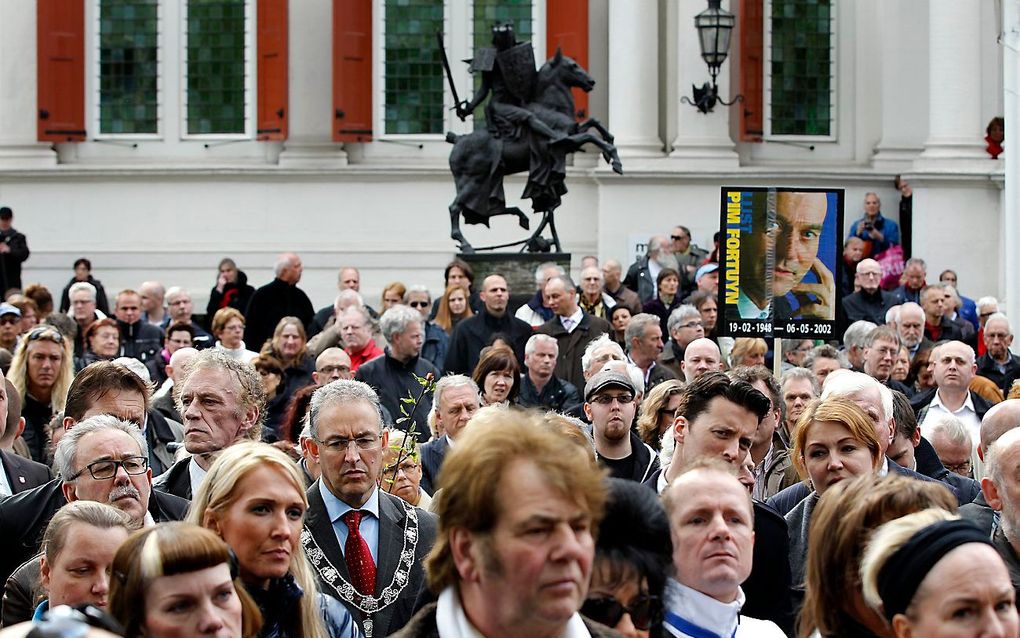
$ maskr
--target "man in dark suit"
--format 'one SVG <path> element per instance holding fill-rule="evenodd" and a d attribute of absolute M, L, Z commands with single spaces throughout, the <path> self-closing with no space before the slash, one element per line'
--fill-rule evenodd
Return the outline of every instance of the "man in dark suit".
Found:
<path fill-rule="evenodd" d="M 983 332 L 983 339 L 987 352 L 976 360 L 977 374 L 992 381 L 1007 395 L 1013 381 L 1020 376 L 1020 357 L 1009 351 L 1013 341 L 1013 336 L 1009 320 L 1004 314 L 996 313 L 987 318 Z"/>
<path fill-rule="evenodd" d="M 130 392 L 119 386 L 121 376 L 134 374 L 113 362 L 100 362 L 88 367 L 76 376 L 68 391 L 65 409 L 64 427 L 67 432 L 63 438 L 70 441 L 62 448 L 58 445 L 58 460 L 76 456 L 76 465 L 72 470 L 67 463 L 65 475 L 0 501 L 0 544 L 5 548 L 0 554 L 0 579 L 5 581 L 18 566 L 39 551 L 42 533 L 54 513 L 69 500 L 101 500 L 138 516 L 139 524 L 183 519 L 189 501 L 155 491 L 150 492 L 151 474 L 131 476 L 118 467 L 113 479 L 96 479 L 86 467 L 86 458 L 72 454 L 79 437 L 68 438 L 76 426 L 88 419 L 102 415 L 113 415 L 120 422 L 129 422 L 139 429 L 144 418 L 148 396 Z M 108 501 L 113 487 L 124 487 L 124 497 Z M 144 436 L 139 432 L 140 441 L 138 454 L 149 458 Z M 86 497 L 85 493 L 102 492 L 105 487 L 110 488 L 102 499 Z M 125 477 L 132 479 L 133 493 L 125 483 Z M 80 437 L 87 443 L 88 437 Z M 122 431 L 120 438 L 126 438 Z"/>
<path fill-rule="evenodd" d="M 601 335 L 609 332 L 610 326 L 606 320 L 582 311 L 576 299 L 576 286 L 568 276 L 555 276 L 546 283 L 544 291 L 546 305 L 554 311 L 554 316 L 538 328 L 537 332 L 551 336 L 558 341 L 558 356 L 555 372 L 556 376 L 569 382 L 576 387 L 583 387 L 585 381 L 582 370 L 581 357 L 587 345 Z"/>
<path fill-rule="evenodd" d="M 368 637 L 389 635 L 405 625 L 418 608 L 427 602 L 423 564 L 436 538 L 436 517 L 379 489 L 378 482 L 382 469 L 383 451 L 388 445 L 388 432 L 384 430 L 378 396 L 366 383 L 350 380 L 338 380 L 321 387 L 312 397 L 309 413 L 309 451 L 321 467 L 321 477 L 308 488 L 309 508 L 306 513 L 302 542 L 324 593 L 336 598 L 347 607 Z"/>
<path fill-rule="evenodd" d="M 3 474 L 0 478 L 0 497 L 19 493 L 46 483 L 52 479 L 51 472 L 47 466 L 19 456 L 11 452 L 0 450 L 0 464 L 3 468 Z"/>
<path fill-rule="evenodd" d="M 430 495 L 434 494 L 439 472 L 447 453 L 451 447 L 450 442 L 456 440 L 479 407 L 479 388 L 471 378 L 461 375 L 449 375 L 440 379 L 434 390 L 435 420 L 437 429 L 442 435 L 420 446 L 419 450 L 423 473 L 421 487 Z"/>
<path fill-rule="evenodd" d="M 510 293 L 505 277 L 494 273 L 484 279 L 479 297 L 485 306 L 473 316 L 461 321 L 454 330 L 444 364 L 444 373 L 464 374 L 470 375 L 478 363 L 481 349 L 488 344 L 493 335 L 500 333 L 510 342 L 519 362 L 523 362 L 525 345 L 532 332 L 531 326 L 506 311 Z"/>

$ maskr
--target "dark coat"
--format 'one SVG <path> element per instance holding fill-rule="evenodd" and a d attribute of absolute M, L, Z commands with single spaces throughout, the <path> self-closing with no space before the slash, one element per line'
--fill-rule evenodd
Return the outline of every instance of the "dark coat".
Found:
<path fill-rule="evenodd" d="M 22 289 L 21 275 L 23 262 L 27 260 L 30 254 L 26 236 L 13 228 L 0 232 L 0 242 L 8 245 L 10 250 L 7 254 L 0 254 L 0 284 L 4 293 L 13 288 Z"/>
<path fill-rule="evenodd" d="M 145 435 L 149 449 L 150 466 L 154 477 L 161 475 L 173 465 L 176 448 L 176 444 L 183 440 L 183 429 L 178 423 L 171 424 L 164 415 L 155 410 L 150 408 L 147 414 L 147 426 L 145 430 Z"/>
<path fill-rule="evenodd" d="M 450 336 L 439 326 L 431 321 L 427 321 L 425 325 L 423 346 L 422 347 L 420 357 L 433 364 L 438 370 L 442 370 L 444 365 L 447 352 L 449 348 L 450 340 Z"/>
<path fill-rule="evenodd" d="M 671 371 L 676 378 L 683 379 L 685 376 L 682 370 L 681 365 L 683 361 L 686 348 L 682 348 L 671 338 L 665 345 L 665 346 L 657 361 L 657 367 L 661 366 Z"/>
<path fill-rule="evenodd" d="M 656 284 L 655 279 L 651 277 L 648 265 L 648 257 L 644 256 L 638 258 L 628 269 L 622 284 L 636 293 L 643 304 L 655 297 L 656 289 Z"/>
<path fill-rule="evenodd" d="M 7 451 L 0 450 L 0 461 L 13 494 L 18 494 L 48 482 L 53 478 L 49 467 L 41 463 L 36 462 Z"/>
<path fill-rule="evenodd" d="M 438 520 L 435 515 L 409 506 L 400 499 L 380 490 L 379 495 L 379 518 L 378 561 L 374 594 L 379 597 L 385 588 L 392 586 L 397 590 L 394 601 L 372 615 L 373 636 L 387 636 L 406 624 L 420 607 L 431 601 L 426 586 L 423 562 L 436 540 Z M 307 491 L 309 505 L 305 518 L 304 527 L 310 534 L 302 539 L 313 570 L 319 580 L 322 593 L 338 598 L 363 628 L 367 616 L 352 603 L 344 598 L 340 591 L 344 582 L 350 583 L 350 579 L 343 553 L 325 508 L 317 480 Z M 403 584 L 398 585 L 394 575 L 405 552 L 410 552 L 411 564 Z M 417 533 L 413 535 L 406 533 L 415 527 L 407 508 L 414 514 L 417 522 Z"/>
<path fill-rule="evenodd" d="M 780 514 L 785 516 L 799 503 L 810 494 L 811 488 L 803 481 L 783 490 L 766 501 L 769 506 Z M 914 471 L 904 468 L 889 459 L 889 472 L 898 474 L 919 480 L 933 482 L 939 482 L 949 489 L 960 504 L 967 502 L 961 498 L 958 490 L 951 484 L 934 479 Z"/>
<path fill-rule="evenodd" d="M 605 292 L 616 301 L 618 305 L 623 305 L 630 309 L 631 315 L 639 314 L 642 310 L 642 303 L 640 298 L 636 292 L 621 284 L 618 290 L 614 291 L 609 291 L 606 287 Z"/>
<path fill-rule="evenodd" d="M 182 499 L 190 500 L 193 498 L 189 468 L 191 457 L 189 456 L 176 462 L 164 473 L 153 480 L 153 490 L 172 495 Z"/>
<path fill-rule="evenodd" d="M 257 289 L 252 296 L 245 313 L 246 321 L 244 339 L 247 346 L 254 351 L 260 351 L 266 341 L 270 339 L 280 319 L 287 316 L 296 316 L 307 329 L 314 315 L 314 309 L 307 295 L 301 289 L 276 277 L 273 281 Z"/>
<path fill-rule="evenodd" d="M 558 344 L 558 356 L 554 375 L 567 381 L 577 387 L 583 387 L 585 383 L 581 362 L 584 351 L 588 344 L 604 334 L 610 332 L 610 324 L 605 320 L 582 312 L 582 317 L 579 323 L 571 332 L 567 332 L 558 316 L 552 318 L 537 329 L 536 333 L 549 335 L 556 339 Z"/>
<path fill-rule="evenodd" d="M 976 363 L 977 367 L 977 374 L 986 378 L 992 381 L 1002 390 L 1004 394 L 1008 394 L 1011 385 L 1013 381 L 1020 377 L 1020 356 L 1009 353 L 1009 359 L 1004 366 L 1004 370 L 1000 371 L 998 363 L 992 358 L 990 354 L 986 353 L 977 359 Z"/>
<path fill-rule="evenodd" d="M 679 292 L 674 297 L 670 305 L 667 307 L 661 298 L 651 299 L 644 303 L 643 308 L 643 312 L 657 316 L 660 320 L 660 326 L 663 336 L 668 338 L 669 333 L 668 328 L 668 320 L 671 313 L 682 304 Z"/>
<path fill-rule="evenodd" d="M 430 362 L 421 357 L 414 357 L 404 364 L 392 357 L 388 346 L 383 357 L 376 358 L 361 365 L 355 375 L 355 379 L 367 383 L 376 391 L 382 404 L 394 418 L 398 419 L 402 417 L 401 407 L 404 405 L 409 415 L 413 406 L 401 404 L 401 398 L 407 397 L 409 393 L 415 398 L 421 393 L 422 387 L 415 377 L 423 378 L 430 374 L 438 381 L 441 372 Z M 430 393 L 425 393 L 414 410 L 415 427 L 419 442 L 430 438 L 430 431 L 427 424 L 427 418 L 432 406 L 433 398 Z M 396 424 L 399 429 L 407 431 L 411 423 Z"/>
<path fill-rule="evenodd" d="M 211 327 L 212 320 L 216 312 L 221 308 L 230 307 L 236 309 L 244 314 L 255 291 L 254 287 L 248 284 L 248 277 L 243 271 L 237 270 L 237 282 L 226 284 L 222 292 L 218 291 L 215 285 L 211 290 L 206 310 L 206 321 L 207 327 Z"/>
<path fill-rule="evenodd" d="M 294 617 L 300 614 L 300 605 L 305 593 L 297 584 L 290 573 L 283 578 L 273 579 L 266 590 L 246 586 L 246 590 L 258 606 L 264 622 L 259 634 L 259 638 L 302 638 L 288 632 L 286 627 L 294 621 Z M 320 593 L 316 593 L 319 609 L 330 638 L 359 638 L 361 634 L 353 618 L 348 611 L 337 599 Z"/>
<path fill-rule="evenodd" d="M 430 603 L 419 610 L 404 627 L 392 634 L 390 638 L 439 638 L 439 634 L 436 621 L 437 603 Z M 582 617 L 585 627 L 593 638 L 620 638 L 621 634 L 609 628 Z"/>
<path fill-rule="evenodd" d="M 1020 558 L 1011 544 L 1006 538 L 1001 527 L 996 529 L 992 537 L 992 544 L 998 552 L 1006 566 L 1013 586 L 1015 591 L 1020 591 Z"/>
<path fill-rule="evenodd" d="M 57 478 L 47 483 L 0 501 L 0 539 L 5 540 L 4 551 L 0 552 L 0 579 L 5 581 L 17 567 L 39 551 L 42 535 L 52 516 L 67 502 L 62 491 L 62 479 Z M 187 500 L 153 490 L 149 500 L 149 512 L 156 522 L 179 520 L 184 518 L 189 504 Z"/>
<path fill-rule="evenodd" d="M 540 393 L 530 378 L 527 371 L 520 376 L 520 390 L 517 402 L 521 407 L 531 407 L 562 412 L 567 408 L 576 404 L 581 400 L 577 389 L 574 385 L 555 376 L 551 377 Z"/>
<path fill-rule="evenodd" d="M 96 308 L 105 315 L 110 314 L 108 301 L 105 290 L 101 282 L 89 275 L 85 282 L 93 285 L 96 289 Z M 69 296 L 69 290 L 72 285 L 78 282 L 77 278 L 72 277 L 61 293 L 59 312 L 63 313 L 67 313 L 71 306 Z"/>
<path fill-rule="evenodd" d="M 162 347 L 164 339 L 164 334 L 159 328 L 141 319 L 133 324 L 128 324 L 119 320 L 117 322 L 120 332 L 120 347 L 119 356 L 135 358 L 144 363 L 157 356 Z"/>
<path fill-rule="evenodd" d="M 419 446 L 420 461 L 422 468 L 422 478 L 420 487 L 430 495 L 434 495 L 438 475 L 446 455 L 450 448 L 448 437 L 444 435 Z"/>
<path fill-rule="evenodd" d="M 990 507 L 984 497 L 983 493 L 979 493 L 972 502 L 961 506 L 959 509 L 959 513 L 962 518 L 969 520 L 975 524 L 990 536 L 998 526 L 998 513 Z"/>
<path fill-rule="evenodd" d="M 948 484 L 957 490 L 961 507 L 970 504 L 981 494 L 980 482 L 947 470 L 939 459 L 935 450 L 928 440 L 922 437 L 914 450 L 916 471 L 928 477 Z"/>
<path fill-rule="evenodd" d="M 747 598 L 740 614 L 757 619 L 769 620 L 775 623 L 788 634 L 792 635 L 794 619 L 791 592 L 791 580 L 789 560 L 789 536 L 786 522 L 783 517 L 768 505 L 759 501 L 753 501 L 755 539 L 750 576 L 741 586 Z M 655 472 L 643 484 L 656 491 L 661 468 Z"/>
<path fill-rule="evenodd" d="M 647 378 L 644 390 L 646 394 L 653 388 L 664 381 L 680 378 L 683 379 L 682 376 L 675 375 L 671 369 L 656 362 Z"/>
<path fill-rule="evenodd" d="M 0 614 L 0 624 L 5 627 L 9 627 L 18 623 L 31 620 L 35 609 L 40 601 L 46 597 L 46 592 L 41 583 L 40 564 L 41 553 L 33 556 L 20 565 L 8 579 L 4 587 L 2 605 L 2 614 Z"/>
<path fill-rule="evenodd" d="M 884 325 L 887 310 L 896 304 L 896 297 L 892 294 L 879 289 L 874 294 L 870 294 L 862 289 L 843 298 L 842 304 L 847 324 L 860 320 L 865 320 L 880 325 Z"/>
<path fill-rule="evenodd" d="M 481 349 L 485 346 L 493 334 L 502 333 L 511 340 L 518 362 L 524 362 L 524 346 L 533 333 L 531 326 L 508 313 L 496 318 L 483 308 L 479 313 L 461 321 L 454 330 L 444 365 L 443 373 L 471 375 L 478 363 Z"/>
<path fill-rule="evenodd" d="M 619 479 L 636 481 L 641 484 L 660 468 L 658 457 L 654 450 L 640 439 L 632 430 L 629 435 L 634 460 L 633 471 L 630 476 L 624 476 L 613 472 L 613 467 L 606 463 L 596 450 L 596 457 L 601 465 L 610 471 L 610 476 Z"/>
<path fill-rule="evenodd" d="M 173 391 L 172 389 L 151 402 L 151 408 L 166 418 L 180 423 L 184 423 L 182 417 L 178 410 L 173 397 Z"/>
<path fill-rule="evenodd" d="M 942 341 L 955 340 L 964 341 L 964 336 L 962 330 L 945 316 L 943 316 L 939 327 L 940 331 L 937 337 L 931 332 L 926 322 L 924 329 L 924 336 L 934 342 Z"/>
<path fill-rule="evenodd" d="M 926 391 L 916 395 L 910 399 L 911 407 L 913 408 L 919 424 L 923 421 L 924 416 L 937 391 L 937 388 L 930 388 Z M 970 390 L 969 394 L 974 406 L 975 412 L 978 418 L 983 420 L 984 416 L 987 412 L 992 407 L 991 403 L 974 392 Z"/>

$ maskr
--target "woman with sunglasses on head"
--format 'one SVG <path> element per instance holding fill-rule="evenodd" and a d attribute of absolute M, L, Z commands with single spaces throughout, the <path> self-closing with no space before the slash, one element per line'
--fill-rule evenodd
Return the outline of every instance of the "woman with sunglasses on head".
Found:
<path fill-rule="evenodd" d="M 355 638 L 362 636 L 350 613 L 336 599 L 319 593 L 316 581 L 300 540 L 307 500 L 302 473 L 285 453 L 267 444 L 248 442 L 232 446 L 223 452 L 211 466 L 189 509 L 188 521 L 212 530 L 227 543 L 236 555 L 241 579 L 247 592 L 253 597 L 262 613 L 264 625 L 260 636 L 276 638 Z"/>
<path fill-rule="evenodd" d="M 74 377 L 71 342 L 52 326 L 39 326 L 22 336 L 15 350 L 8 377 L 22 399 L 22 415 L 27 422 L 22 436 L 31 453 L 33 460 L 45 462 L 47 445 L 46 426 L 53 414 L 64 409 L 68 389 Z"/>
<path fill-rule="evenodd" d="M 608 478 L 609 496 L 604 517 L 600 523 L 589 591 L 580 611 L 583 616 L 612 628 L 629 638 L 655 638 L 666 635 L 662 627 L 663 611 L 662 595 L 667 579 L 667 570 L 672 561 L 672 547 L 668 517 L 655 492 L 633 481 Z"/>
<path fill-rule="evenodd" d="M 119 548 L 113 562 L 111 577 L 110 612 L 124 627 L 126 636 L 144 636 L 148 638 L 181 638 L 206 635 L 227 638 L 255 638 L 263 625 L 258 608 L 239 581 L 237 565 L 226 544 L 213 533 L 187 523 L 168 523 L 134 532 Z"/>

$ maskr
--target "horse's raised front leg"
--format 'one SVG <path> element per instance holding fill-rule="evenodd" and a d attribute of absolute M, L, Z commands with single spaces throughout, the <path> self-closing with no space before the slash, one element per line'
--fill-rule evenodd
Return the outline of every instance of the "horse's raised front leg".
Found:
<path fill-rule="evenodd" d="M 622 175 L 622 163 L 619 157 L 616 147 L 612 143 L 605 141 L 601 138 L 591 133 L 586 132 L 571 136 L 570 140 L 580 146 L 590 143 L 598 147 L 601 151 L 604 158 L 611 166 L 614 172 Z"/>
<path fill-rule="evenodd" d="M 613 144 L 615 143 L 615 137 L 604 127 L 600 121 L 594 118 L 590 118 L 578 125 L 578 132 L 587 132 L 590 128 L 595 128 L 606 142 Z"/>

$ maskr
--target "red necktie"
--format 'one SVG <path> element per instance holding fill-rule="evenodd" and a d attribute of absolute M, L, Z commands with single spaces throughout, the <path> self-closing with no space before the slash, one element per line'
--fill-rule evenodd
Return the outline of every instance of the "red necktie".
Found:
<path fill-rule="evenodd" d="M 359 529 L 362 516 L 362 511 L 350 510 L 341 517 L 346 524 L 349 531 L 345 546 L 345 558 L 352 583 L 359 593 L 366 596 L 373 596 L 375 587 L 376 567 L 372 558 L 369 546 Z"/>

